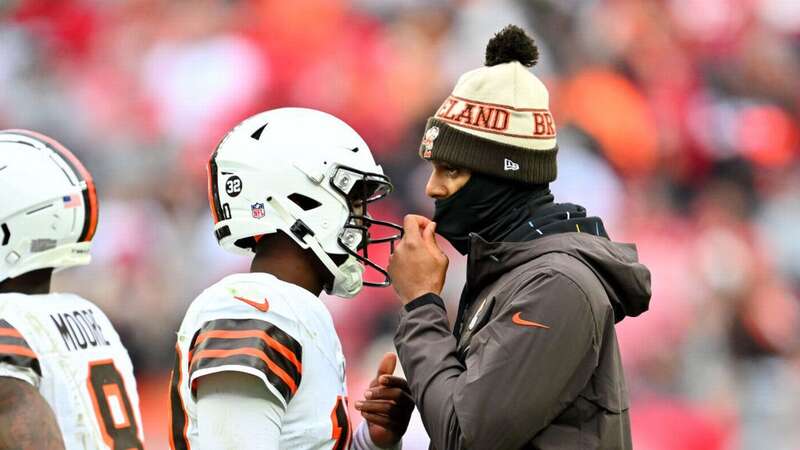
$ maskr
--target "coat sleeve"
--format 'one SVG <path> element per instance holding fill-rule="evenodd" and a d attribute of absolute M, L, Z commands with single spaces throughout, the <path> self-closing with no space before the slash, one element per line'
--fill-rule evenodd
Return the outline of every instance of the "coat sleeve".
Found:
<path fill-rule="evenodd" d="M 439 297 L 430 293 L 409 303 L 402 314 L 395 341 L 399 357 L 433 446 L 438 450 L 465 449 L 502 449 L 519 448 L 529 441 L 574 400 L 590 378 L 598 359 L 598 332 L 592 309 L 584 292 L 569 277 L 557 272 L 545 272 L 522 283 L 509 283 L 514 286 L 498 295 L 511 296 L 481 330 L 472 336 L 464 365 L 457 359 L 457 341 L 450 332 L 443 303 Z"/>

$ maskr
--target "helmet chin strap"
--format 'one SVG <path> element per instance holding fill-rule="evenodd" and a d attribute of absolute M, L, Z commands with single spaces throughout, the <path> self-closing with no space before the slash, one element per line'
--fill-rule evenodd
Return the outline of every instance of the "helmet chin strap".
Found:
<path fill-rule="evenodd" d="M 334 278 L 333 285 L 327 293 L 343 298 L 352 298 L 360 292 L 363 286 L 363 279 L 364 267 L 355 257 L 348 256 L 347 260 L 341 265 L 337 267 L 334 273 Z M 332 261 L 325 253 L 325 259 Z"/>
<path fill-rule="evenodd" d="M 350 255 L 344 263 L 338 266 L 324 250 L 318 241 L 313 238 L 313 232 L 300 220 L 295 218 L 288 212 L 277 198 L 270 196 L 265 200 L 275 210 L 284 223 L 291 224 L 290 229 L 286 230 L 296 242 L 305 248 L 310 248 L 318 258 L 334 277 L 332 286 L 325 292 L 343 298 L 352 298 L 360 292 L 363 286 L 363 279 L 364 267 L 356 258 Z M 309 235 L 312 239 L 306 239 Z"/>

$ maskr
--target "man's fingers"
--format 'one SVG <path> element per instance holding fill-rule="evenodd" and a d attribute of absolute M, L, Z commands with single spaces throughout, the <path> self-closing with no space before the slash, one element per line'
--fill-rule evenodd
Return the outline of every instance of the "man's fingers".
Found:
<path fill-rule="evenodd" d="M 356 409 L 362 412 L 364 412 L 389 416 L 394 414 L 394 409 L 398 408 L 393 402 L 374 400 L 367 400 L 363 401 L 357 402 Z"/>
<path fill-rule="evenodd" d="M 402 404 L 413 403 L 413 400 L 408 392 L 398 387 L 389 388 L 379 387 L 372 387 L 365 392 L 365 398 L 369 400 L 389 401 L 398 404 Z"/>
<path fill-rule="evenodd" d="M 394 353 L 388 352 L 384 354 L 384 355 L 379 365 L 377 373 L 377 377 L 384 375 L 390 376 L 389 375 L 393 374 L 396 367 L 397 357 Z"/>
<path fill-rule="evenodd" d="M 425 227 L 422 233 L 422 239 L 425 244 L 432 250 L 436 252 L 441 253 L 441 252 L 436 241 L 435 235 L 436 223 L 431 221 L 425 226 Z"/>
<path fill-rule="evenodd" d="M 396 387 L 401 388 L 405 390 L 409 390 L 407 380 L 401 377 L 390 375 L 384 375 L 379 377 L 379 384 L 386 387 Z"/>
<path fill-rule="evenodd" d="M 387 388 L 375 387 L 367 391 L 366 399 L 362 402 L 371 402 L 369 401 L 383 402 L 392 405 L 395 411 L 408 411 L 413 410 L 415 403 L 409 392 L 405 391 L 400 388 Z"/>
<path fill-rule="evenodd" d="M 415 220 L 420 230 L 424 229 L 424 228 L 428 223 L 432 222 L 432 220 L 424 216 L 419 215 L 415 214 L 408 214 L 407 217 L 409 216 Z"/>
<path fill-rule="evenodd" d="M 415 242 L 422 239 L 422 232 L 427 224 L 431 222 L 430 219 L 417 215 L 409 214 L 404 217 L 404 235 L 403 240 L 410 242 Z"/>
<path fill-rule="evenodd" d="M 411 215 L 409 214 L 404 217 L 404 221 L 403 226 L 404 230 L 403 241 L 409 242 L 413 242 L 417 241 L 421 239 L 417 216 Z"/>
<path fill-rule="evenodd" d="M 389 429 L 393 429 L 393 420 L 386 416 L 362 411 L 361 414 L 364 419 L 371 424 L 380 426 Z"/>
<path fill-rule="evenodd" d="M 433 238 L 436 224 L 435 222 L 431 221 L 426 224 L 423 230 L 422 236 L 424 241 L 428 242 Z"/>

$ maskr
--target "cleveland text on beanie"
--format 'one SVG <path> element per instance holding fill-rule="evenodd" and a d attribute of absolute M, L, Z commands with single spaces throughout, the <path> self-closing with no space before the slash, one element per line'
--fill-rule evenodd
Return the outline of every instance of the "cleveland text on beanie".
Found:
<path fill-rule="evenodd" d="M 557 144 L 555 123 L 549 109 L 549 94 L 547 88 L 529 69 L 538 61 L 538 50 L 532 39 L 519 27 L 510 24 L 494 36 L 487 45 L 485 66 L 465 73 L 459 79 L 451 94 L 432 117 L 428 119 L 419 152 L 423 159 L 444 162 L 473 171 L 531 184 L 544 184 L 555 180 L 557 172 L 556 163 Z"/>

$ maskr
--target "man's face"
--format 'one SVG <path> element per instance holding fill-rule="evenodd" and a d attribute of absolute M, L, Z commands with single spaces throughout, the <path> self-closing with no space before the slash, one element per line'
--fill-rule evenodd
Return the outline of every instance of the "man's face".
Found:
<path fill-rule="evenodd" d="M 430 177 L 426 186 L 426 195 L 433 199 L 438 200 L 446 199 L 451 196 L 464 186 L 471 177 L 471 172 L 466 169 L 454 167 L 446 163 L 438 162 L 432 162 L 432 172 Z"/>

